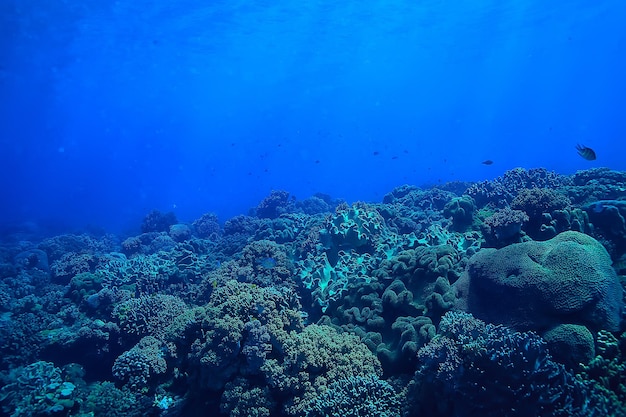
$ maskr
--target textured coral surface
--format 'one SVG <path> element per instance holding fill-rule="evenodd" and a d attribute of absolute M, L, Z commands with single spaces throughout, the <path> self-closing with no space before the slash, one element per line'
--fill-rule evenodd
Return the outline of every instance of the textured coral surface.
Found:
<path fill-rule="evenodd" d="M 624 289 L 626 265 L 626 175 L 607 170 L 587 170 L 566 178 L 543 169 L 515 169 L 492 181 L 470 184 L 452 183 L 424 189 L 407 185 L 391 190 L 380 203 L 348 203 L 320 194 L 301 201 L 282 190 L 273 191 L 248 213 L 222 221 L 210 212 L 188 222 L 157 210 L 148 213 L 133 235 L 66 234 L 55 236 L 5 236 L 0 245 L 0 416 L 160 416 L 296 417 L 617 416 L 626 416 L 626 337 L 624 321 Z"/>

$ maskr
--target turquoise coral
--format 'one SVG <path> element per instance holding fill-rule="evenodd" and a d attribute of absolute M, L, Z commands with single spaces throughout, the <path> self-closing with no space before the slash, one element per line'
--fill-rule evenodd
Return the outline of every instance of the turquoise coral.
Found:
<path fill-rule="evenodd" d="M 400 417 L 400 397 L 389 383 L 380 379 L 375 374 L 365 376 L 352 376 L 333 382 L 324 393 L 314 399 L 306 412 L 306 417 L 326 417 L 330 416 L 345 417 Z"/>

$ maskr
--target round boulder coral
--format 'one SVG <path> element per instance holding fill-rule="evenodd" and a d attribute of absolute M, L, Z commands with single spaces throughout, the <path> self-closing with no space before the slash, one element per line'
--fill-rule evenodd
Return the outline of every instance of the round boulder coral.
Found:
<path fill-rule="evenodd" d="M 575 368 L 581 364 L 588 364 L 595 356 L 594 338 L 590 331 L 584 326 L 569 324 L 561 324 L 549 330 L 542 335 L 543 339 L 547 342 L 548 348 L 553 356 L 560 362 L 564 364 L 569 368 Z"/>
<path fill-rule="evenodd" d="M 511 245 L 501 249 L 483 249 L 471 258 L 466 273 L 456 284 L 460 307 L 487 321 L 504 324 L 523 330 L 530 329 L 540 331 L 565 323 L 584 325 L 593 330 L 605 329 L 615 331 L 619 329 L 622 300 L 622 289 L 607 252 L 601 244 L 591 237 L 578 232 L 569 231 L 561 234 L 550 240 L 543 242 L 530 241 Z"/>
<path fill-rule="evenodd" d="M 453 198 L 450 202 L 445 205 L 443 212 L 444 216 L 452 219 L 452 225 L 455 231 L 464 231 L 473 223 L 473 213 L 476 207 L 472 198 L 466 195 L 461 197 Z"/>

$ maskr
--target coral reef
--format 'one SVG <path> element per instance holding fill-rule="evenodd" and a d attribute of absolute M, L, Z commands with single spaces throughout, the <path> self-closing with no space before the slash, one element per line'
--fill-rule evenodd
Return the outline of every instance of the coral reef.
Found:
<path fill-rule="evenodd" d="M 481 208 L 488 204 L 497 207 L 505 207 L 509 205 L 516 196 L 518 192 L 523 189 L 536 188 L 548 188 L 552 189 L 561 187 L 570 183 L 571 179 L 543 168 L 530 169 L 516 168 L 506 172 L 501 176 L 492 181 L 484 181 L 473 184 L 466 190 L 466 194 L 470 196 L 475 200 L 477 207 Z"/>
<path fill-rule="evenodd" d="M 43 251 L 39 249 L 31 249 L 18 253 L 14 258 L 13 263 L 16 267 L 26 269 L 38 269 L 47 272 L 49 271 L 49 265 L 48 258 L 47 254 Z"/>
<path fill-rule="evenodd" d="M 552 189 L 546 188 L 527 188 L 519 191 L 511 203 L 511 207 L 515 210 L 523 210 L 532 219 L 542 215 L 544 213 L 549 213 L 558 210 L 562 210 L 566 208 L 570 205 L 570 201 L 568 197 Z"/>
<path fill-rule="evenodd" d="M 523 330 L 533 329 L 541 331 L 560 323 L 579 324 L 587 326 L 591 330 L 619 330 L 623 295 L 623 291 L 606 250 L 594 239 L 578 232 L 564 232 L 547 242 L 527 242 L 511 245 L 501 249 L 483 249 L 471 258 L 466 272 L 456 284 L 460 300 L 459 307 L 491 322 L 501 323 Z"/>
<path fill-rule="evenodd" d="M 626 173 L 602 169 L 585 170 L 568 177 L 542 169 L 517 168 L 490 182 L 445 184 L 425 189 L 404 184 L 384 196 L 382 203 L 348 203 L 320 193 L 299 202 L 285 191 L 272 191 L 249 215 L 227 218 L 222 229 L 216 215 L 209 212 L 192 222 L 178 221 L 173 213 L 149 212 L 134 236 L 88 235 L 32 236 L 32 241 L 12 239 L 0 243 L 0 408 L 6 416 L 152 416 L 207 415 L 234 417 L 399 416 L 551 416 L 626 415 L 626 326 L 623 294 L 626 283 Z"/>
<path fill-rule="evenodd" d="M 200 218 L 195 220 L 192 224 L 196 235 L 201 238 L 206 239 L 213 239 L 219 236 L 221 232 L 221 230 L 217 215 L 213 213 L 204 213 Z"/>
<path fill-rule="evenodd" d="M 374 375 L 354 376 L 332 382 L 324 393 L 313 400 L 306 413 L 306 417 L 324 417 L 332 415 L 345 416 L 376 417 L 400 417 L 400 400 L 394 389 L 390 384 Z"/>
<path fill-rule="evenodd" d="M 112 316 L 129 340 L 138 339 L 148 335 L 157 337 L 162 339 L 168 326 L 173 322 L 175 318 L 184 312 L 187 308 L 184 302 L 179 298 L 175 296 L 163 294 L 156 294 L 154 295 L 144 296 L 137 298 L 132 298 L 118 304 L 113 309 Z"/>
<path fill-rule="evenodd" d="M 511 203 L 511 208 L 515 210 L 520 210 L 524 212 L 530 217 L 526 224 L 525 231 L 530 237 L 536 240 L 546 240 L 555 236 L 557 232 L 556 227 L 551 227 L 552 215 L 557 211 L 565 212 L 570 206 L 570 201 L 568 197 L 561 193 L 555 190 L 547 188 L 521 189 Z"/>
<path fill-rule="evenodd" d="M 602 241 L 609 249 L 611 255 L 614 260 L 620 259 L 626 252 L 626 200 L 598 200 L 584 207 L 585 211 L 588 215 L 592 228 L 592 234 Z"/>
<path fill-rule="evenodd" d="M 422 364 L 414 379 L 415 384 L 410 388 L 411 394 L 424 415 L 505 416 L 563 416 L 622 415 L 626 410 L 619 402 L 605 396 L 596 384 L 582 381 L 552 359 L 543 340 L 535 334 L 514 332 L 504 327 L 487 324 L 465 313 L 447 313 L 442 320 L 437 337 L 419 351 L 418 356 Z"/>
<path fill-rule="evenodd" d="M 164 213 L 158 210 L 153 210 L 144 217 L 143 222 L 141 226 L 141 230 L 143 233 L 158 232 L 168 232 L 171 226 L 178 223 L 175 214 L 171 212 Z"/>
<path fill-rule="evenodd" d="M 115 377 L 124 382 L 127 387 L 132 391 L 144 392 L 148 391 L 149 384 L 155 375 L 164 374 L 167 369 L 167 364 L 162 351 L 163 343 L 154 337 L 150 336 L 146 336 L 134 347 L 121 355 L 116 359 L 112 369 L 112 373 Z"/>
<path fill-rule="evenodd" d="M 483 221 L 483 232 L 485 239 L 485 247 L 501 248 L 513 243 L 520 243 L 522 239 L 521 233 L 523 224 L 527 222 L 529 218 L 527 214 L 520 210 L 514 210 L 509 207 L 497 210 Z"/>
<path fill-rule="evenodd" d="M 574 174 L 571 179 L 571 184 L 563 187 L 574 204 L 585 205 L 600 200 L 618 200 L 626 198 L 626 176 L 624 172 L 611 170 L 608 168 L 595 168 L 587 170 L 579 171 Z"/>
<path fill-rule="evenodd" d="M 583 370 L 581 373 L 581 379 L 595 382 L 604 390 L 606 395 L 626 405 L 626 358 L 623 353 L 626 342 L 626 335 L 624 332 L 619 340 L 612 333 L 603 330 L 596 334 L 597 355 L 587 364 L 582 365 Z"/>
<path fill-rule="evenodd" d="M 245 283 L 231 281 L 216 289 L 209 303 L 192 322 L 184 321 L 182 329 L 172 332 L 180 336 L 174 339 L 179 353 L 190 347 L 189 355 L 193 369 L 192 379 L 197 390 L 218 392 L 224 389 L 222 408 L 236 415 L 242 406 L 239 401 L 234 402 L 233 398 L 245 387 L 248 392 L 264 393 L 264 400 L 256 396 L 249 398 L 260 410 L 254 412 L 267 415 L 268 408 L 279 407 L 288 415 L 299 415 L 308 402 L 324 389 L 327 382 L 346 375 L 365 375 L 380 372 L 380 365 L 373 354 L 353 335 L 338 332 L 331 327 L 314 325 L 303 326 L 299 312 L 299 305 L 293 293 L 286 289 L 282 292 Z M 184 334 L 193 334 L 195 338 L 190 344 L 185 338 Z M 287 402 L 280 399 L 290 398 Z"/>
<path fill-rule="evenodd" d="M 458 231 L 465 231 L 473 222 L 473 214 L 476 208 L 473 200 L 470 196 L 454 197 L 450 202 L 445 205 L 443 211 L 443 215 L 452 219 L 453 230 Z"/>
<path fill-rule="evenodd" d="M 542 338 L 546 341 L 548 348 L 553 356 L 561 363 L 571 369 L 578 368 L 579 365 L 589 363 L 595 356 L 595 342 L 592 334 L 586 326 L 574 324 L 560 324 L 542 333 Z"/>
<path fill-rule="evenodd" d="M 183 242 L 190 239 L 192 235 L 192 228 L 185 224 L 174 224 L 169 227 L 169 235 L 173 241 L 178 242 Z"/>
<path fill-rule="evenodd" d="M 260 218 L 265 218 L 272 219 L 276 218 L 281 214 L 288 211 L 292 202 L 289 193 L 283 190 L 272 190 L 270 194 L 262 200 L 256 208 L 255 211 L 256 216 Z"/>
<path fill-rule="evenodd" d="M 52 363 L 43 361 L 38 361 L 18 369 L 8 378 L 3 381 L 3 386 L 0 390 L 0 403 L 4 412 L 14 417 L 44 415 L 52 415 L 70 411 L 75 405 L 76 395 L 75 391 L 76 385 L 70 381 L 64 380 L 63 371 Z"/>

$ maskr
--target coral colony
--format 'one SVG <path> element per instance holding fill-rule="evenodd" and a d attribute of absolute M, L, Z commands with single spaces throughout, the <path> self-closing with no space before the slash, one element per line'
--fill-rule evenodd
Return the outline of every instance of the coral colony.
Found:
<path fill-rule="evenodd" d="M 390 191 L 380 203 L 348 203 L 320 194 L 300 201 L 285 191 L 273 191 L 248 214 L 228 219 L 222 224 L 209 212 L 193 222 L 180 222 L 173 213 L 148 212 L 137 236 L 69 234 L 44 238 L 7 240 L 0 249 L 1 359 L 0 406 L 4 416 L 256 416 L 317 417 L 328 416 L 393 417 L 432 416 L 626 416 L 626 331 L 623 320 L 626 247 L 626 173 L 594 168 L 565 177 L 543 169 L 515 169 L 492 181 L 446 184 L 432 188 L 401 186 Z"/>

